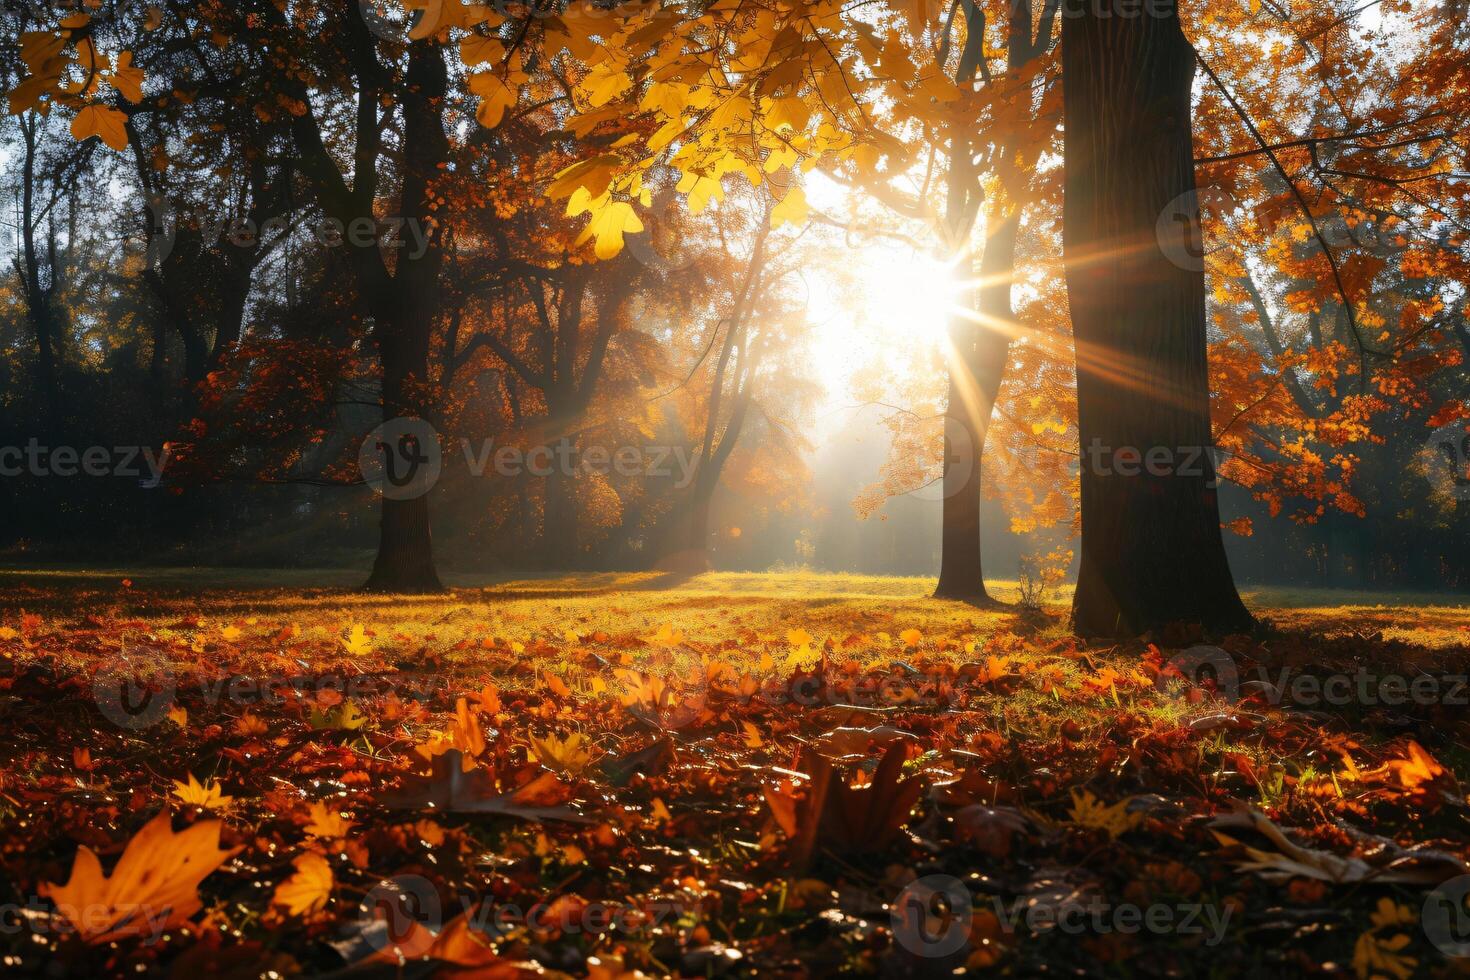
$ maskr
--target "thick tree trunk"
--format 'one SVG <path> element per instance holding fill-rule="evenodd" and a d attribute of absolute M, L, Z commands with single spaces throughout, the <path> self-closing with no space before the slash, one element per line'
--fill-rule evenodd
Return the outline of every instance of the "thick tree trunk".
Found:
<path fill-rule="evenodd" d="M 1214 479 L 1206 354 L 1205 276 L 1172 264 L 1161 249 L 1156 222 L 1171 201 L 1195 189 L 1190 104 L 1195 58 L 1174 9 L 1155 4 L 1150 17 L 1101 16 L 1090 6 L 1063 17 L 1066 153 L 1064 242 L 1069 298 L 1077 354 L 1081 476 L 1082 565 L 1072 613 L 1076 632 L 1088 636 L 1131 636 L 1176 622 L 1197 623 L 1218 631 L 1248 628 L 1252 622 L 1237 593 L 1223 547 Z M 1190 234 L 1182 225 L 1167 233 Z"/>
<path fill-rule="evenodd" d="M 574 569 L 582 566 L 583 558 L 579 546 L 576 488 L 577 477 L 564 471 L 560 455 L 556 455 L 557 445 L 552 444 L 551 472 L 543 479 L 543 505 L 541 547 L 543 561 L 552 568 Z"/>
<path fill-rule="evenodd" d="M 382 498 L 379 548 L 371 575 L 363 587 L 365 591 L 395 593 L 422 593 L 443 591 L 434 563 L 427 494 L 406 499 Z M 383 399 L 383 418 L 385 422 L 398 418 L 423 417 L 413 385 L 427 374 L 428 330 L 409 327 L 405 343 L 385 343 L 380 354 L 384 370 Z"/>
<path fill-rule="evenodd" d="M 383 371 L 383 416 L 385 421 L 400 417 L 430 418 L 428 357 L 434 319 L 440 305 L 439 275 L 443 257 L 441 226 L 432 206 L 434 180 L 449 151 L 439 108 L 446 92 L 447 70 L 439 47 L 417 44 L 410 51 L 404 107 L 404 175 L 401 196 L 404 218 L 430 231 L 431 246 L 415 259 L 402 254 L 387 289 L 380 280 L 369 292 L 374 300 L 375 328 Z M 387 592 L 434 592 L 443 590 L 434 565 L 427 495 L 398 501 L 384 496 L 378 556 L 364 590 Z M 374 279 L 378 267 L 370 265 Z"/>

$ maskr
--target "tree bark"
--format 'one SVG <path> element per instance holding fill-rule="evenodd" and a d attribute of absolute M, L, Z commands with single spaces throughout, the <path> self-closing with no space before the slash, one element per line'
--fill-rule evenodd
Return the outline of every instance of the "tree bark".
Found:
<path fill-rule="evenodd" d="M 1146 16 L 1100 16 L 1092 6 L 1072 10 L 1063 20 L 1066 154 L 1064 222 L 1064 256 L 1077 359 L 1081 476 L 1081 568 L 1073 609 L 1073 627 L 1083 636 L 1131 636 L 1182 621 L 1217 631 L 1247 629 L 1252 623 L 1235 587 L 1224 550 L 1214 478 L 1206 353 L 1205 275 L 1172 264 L 1161 248 L 1156 220 L 1170 202 L 1195 189 L 1190 105 L 1195 58 L 1172 5 L 1155 2 Z M 1155 464 L 1140 465 L 1153 452 Z"/>
<path fill-rule="evenodd" d="M 1006 327 L 1014 318 L 1010 296 L 1014 275 L 1022 180 L 1012 151 L 1020 131 L 995 133 L 995 173 L 1004 197 L 990 205 L 979 285 L 972 298 L 978 317 L 954 317 L 950 326 L 951 356 L 946 422 L 940 576 L 934 596 L 982 604 L 993 603 L 984 583 L 981 511 L 985 446 L 994 406 L 1005 374 L 1011 339 Z M 976 211 L 976 189 L 955 185 L 975 182 L 978 176 L 967 158 L 973 151 L 973 140 L 955 130 L 951 135 L 950 189 L 947 205 L 947 223 L 952 249 L 965 250 Z M 1014 77 L 1030 60 L 1049 49 L 1056 7 L 1048 3 L 1034 38 L 1031 0 L 1010 0 L 1007 24 L 1007 68 Z M 984 18 L 977 4 L 967 3 L 964 8 L 969 29 L 966 49 L 955 75 L 958 84 L 973 84 L 976 71 L 985 71 L 980 41 L 984 33 Z"/>
<path fill-rule="evenodd" d="M 950 334 L 953 355 L 949 368 L 948 412 L 946 417 L 943 516 L 941 540 L 941 571 L 934 596 L 982 604 L 992 603 L 984 582 L 981 519 L 984 451 L 993 410 L 1003 378 L 1011 338 L 998 327 L 1011 319 L 1010 289 L 1013 276 L 1018 215 L 1013 212 L 988 233 L 975 304 L 979 317 L 954 317 Z"/>
<path fill-rule="evenodd" d="M 437 45 L 416 44 L 410 51 L 404 102 L 404 174 L 401 194 L 402 216 L 423 226 L 431 244 L 416 258 L 401 254 L 387 293 L 376 291 L 375 325 L 384 377 L 382 406 L 384 421 L 400 417 L 429 417 L 432 413 L 424 402 L 429 381 L 428 362 L 433 323 L 440 304 L 439 276 L 443 258 L 443 230 L 432 206 L 432 183 L 448 153 L 448 142 L 440 116 L 447 86 L 447 71 L 442 51 Z M 434 564 L 427 495 L 398 501 L 384 496 L 378 556 L 364 590 L 384 592 L 437 592 L 443 589 Z"/>

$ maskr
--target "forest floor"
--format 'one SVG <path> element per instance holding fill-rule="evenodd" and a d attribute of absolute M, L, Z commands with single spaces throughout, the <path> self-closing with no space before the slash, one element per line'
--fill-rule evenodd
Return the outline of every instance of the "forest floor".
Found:
<path fill-rule="evenodd" d="M 6 973 L 200 976 L 344 972 L 351 976 L 877 975 L 1346 976 L 1470 975 L 1470 710 L 1470 605 L 1464 597 L 1247 590 L 1262 627 L 1254 637 L 1161 636 L 1131 644 L 1082 645 L 1066 634 L 1064 605 L 983 609 L 929 598 L 930 580 L 818 574 L 604 575 L 453 583 L 442 597 L 380 597 L 352 593 L 343 573 L 137 569 L 10 571 L 0 577 L 0 960 Z"/>

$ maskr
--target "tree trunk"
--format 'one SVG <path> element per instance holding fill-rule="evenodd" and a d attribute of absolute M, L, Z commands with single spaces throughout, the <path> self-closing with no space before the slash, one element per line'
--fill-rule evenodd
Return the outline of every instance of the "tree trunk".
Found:
<path fill-rule="evenodd" d="M 560 440 L 549 445 L 553 453 L 550 464 L 551 470 L 543 479 L 543 505 L 541 545 L 542 559 L 549 567 L 571 570 L 581 566 L 583 557 L 579 547 L 576 475 L 565 472 L 558 452 Z"/>
<path fill-rule="evenodd" d="M 1151 16 L 1101 16 L 1090 6 L 1063 17 L 1066 155 L 1064 223 L 1064 254 L 1077 361 L 1081 472 L 1081 566 L 1072 625 L 1083 636 L 1132 636 L 1179 621 L 1219 631 L 1249 628 L 1252 622 L 1237 593 L 1224 551 L 1214 479 L 1206 354 L 1205 276 L 1173 265 L 1161 249 L 1156 222 L 1170 202 L 1195 189 L 1190 104 L 1195 57 L 1173 8 L 1156 5 Z M 1166 230 L 1171 234 L 1190 234 L 1195 225 Z"/>
<path fill-rule="evenodd" d="M 400 417 L 428 418 L 429 350 L 434 319 L 440 305 L 439 275 L 443 257 L 443 230 L 431 205 L 434 192 L 432 184 L 449 150 L 440 115 L 448 76 L 440 47 L 416 43 L 410 50 L 404 105 L 404 174 L 401 198 L 404 219 L 419 222 L 429 233 L 431 244 L 418 258 L 400 255 L 389 289 L 369 292 L 374 298 L 375 327 L 384 377 L 382 405 L 384 421 Z M 364 590 L 386 592 L 437 592 L 443 589 L 434 566 L 427 494 L 410 499 L 383 498 L 379 553 Z"/>
<path fill-rule="evenodd" d="M 56 350 L 58 335 L 56 310 L 53 302 L 59 271 L 53 261 L 50 266 L 51 281 L 47 287 L 41 283 L 41 262 L 36 236 L 36 203 L 37 122 L 33 114 L 21 125 L 25 141 L 22 181 L 22 205 L 21 224 L 24 265 L 23 287 L 25 292 L 27 318 L 36 336 L 38 385 L 45 404 L 46 418 L 44 436 L 48 442 L 58 440 L 63 429 L 62 406 Z M 52 230 L 50 252 L 54 255 L 54 230 Z"/>
<path fill-rule="evenodd" d="M 1011 320 L 1010 289 L 1013 276 L 1018 215 L 1013 213 L 989 232 L 981 265 L 977 302 L 978 318 L 956 316 L 951 325 L 951 341 L 954 353 L 949 366 L 948 412 L 946 418 L 940 576 L 934 596 L 983 604 L 992 603 L 984 583 L 981 514 L 984 450 L 993 409 L 1004 375 L 1010 339 L 1000 325 Z"/>
<path fill-rule="evenodd" d="M 409 499 L 395 499 L 386 495 L 382 498 L 379 548 L 372 572 L 363 587 L 365 591 L 393 593 L 425 593 L 443 591 L 434 563 L 427 497 L 426 493 Z M 384 422 L 403 417 L 421 417 L 422 408 L 415 397 L 414 381 L 427 375 L 428 332 L 426 328 L 418 331 L 407 330 L 406 343 L 384 343 L 380 354 L 384 371 L 382 410 Z"/>

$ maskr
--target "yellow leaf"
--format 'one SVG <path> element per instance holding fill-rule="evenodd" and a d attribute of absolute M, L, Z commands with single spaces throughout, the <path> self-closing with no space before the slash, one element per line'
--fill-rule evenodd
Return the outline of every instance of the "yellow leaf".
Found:
<path fill-rule="evenodd" d="M 534 758 L 544 767 L 554 772 L 564 773 L 575 776 L 584 771 L 595 758 L 595 751 L 585 744 L 585 737 L 580 733 L 574 733 L 563 739 L 551 734 L 543 738 L 532 737 L 531 742 Z"/>
<path fill-rule="evenodd" d="M 555 200 L 571 197 L 580 189 L 585 189 L 589 199 L 601 198 L 606 192 L 622 161 L 620 157 L 610 154 L 602 154 L 576 163 L 558 172 L 547 190 L 547 195 Z"/>
<path fill-rule="evenodd" d="M 224 794 L 218 783 L 213 779 L 201 785 L 193 775 L 189 774 L 187 783 L 175 780 L 173 794 L 186 804 L 199 806 L 205 809 L 220 809 L 229 805 L 235 798 Z"/>
<path fill-rule="evenodd" d="M 771 212 L 771 227 L 775 230 L 788 223 L 799 227 L 805 225 L 808 219 L 809 210 L 804 189 L 793 186 Z"/>
<path fill-rule="evenodd" d="M 127 119 L 126 115 L 120 111 L 109 107 L 94 104 L 83 107 L 72 121 L 71 130 L 73 137 L 79 141 L 83 141 L 93 136 L 97 136 L 112 149 L 119 151 L 123 150 L 129 145 L 125 127 Z"/>
<path fill-rule="evenodd" d="M 675 647 L 681 645 L 685 638 L 682 632 L 676 630 L 669 622 L 662 624 L 656 633 L 643 639 L 654 645 L 668 647 Z"/>
<path fill-rule="evenodd" d="M 41 883 L 39 894 L 51 900 L 87 943 L 96 944 L 130 937 L 151 935 L 181 925 L 202 907 L 196 891 L 200 882 L 239 849 L 217 850 L 221 821 L 203 820 L 175 834 L 165 809 L 130 839 L 110 877 L 104 876 L 99 859 L 89 847 L 79 848 L 67 884 Z"/>
<path fill-rule="evenodd" d="M 272 899 L 272 904 L 284 908 L 288 914 L 298 917 L 321 911 L 329 899 L 335 883 L 333 873 L 329 864 L 320 854 L 309 852 L 296 858 L 294 862 L 296 873 L 278 885 Z"/>
<path fill-rule="evenodd" d="M 1113 840 L 1142 823 L 1143 813 L 1128 813 L 1127 808 L 1130 801 L 1126 799 L 1110 806 L 1104 805 L 1088 791 L 1072 790 L 1073 805 L 1069 811 L 1069 819 L 1074 826 L 1105 831 Z"/>
<path fill-rule="evenodd" d="M 600 107 L 620 96 L 633 86 L 632 79 L 623 71 L 609 62 L 604 62 L 593 67 L 578 83 L 577 88 L 585 96 L 592 107 Z"/>
<path fill-rule="evenodd" d="M 374 645 L 361 624 L 355 624 L 351 628 L 347 637 L 340 642 L 348 654 L 355 656 L 362 656 L 372 651 Z"/>
<path fill-rule="evenodd" d="M 504 46 L 498 38 L 484 36 L 477 34 L 469 34 L 462 40 L 460 47 L 461 58 L 467 67 L 475 67 L 482 64 L 499 62 L 504 56 L 505 52 Z"/>
<path fill-rule="evenodd" d="M 509 84 L 498 72 L 486 72 L 469 76 L 469 89 L 481 99 L 476 110 L 476 120 L 485 128 L 492 129 L 500 125 L 504 118 L 506 112 L 516 104 L 519 98 L 519 89 Z"/>
<path fill-rule="evenodd" d="M 758 728 L 753 724 L 749 722 L 742 722 L 742 726 L 744 730 L 744 743 L 748 748 L 755 749 L 761 748 L 764 744 Z"/>

